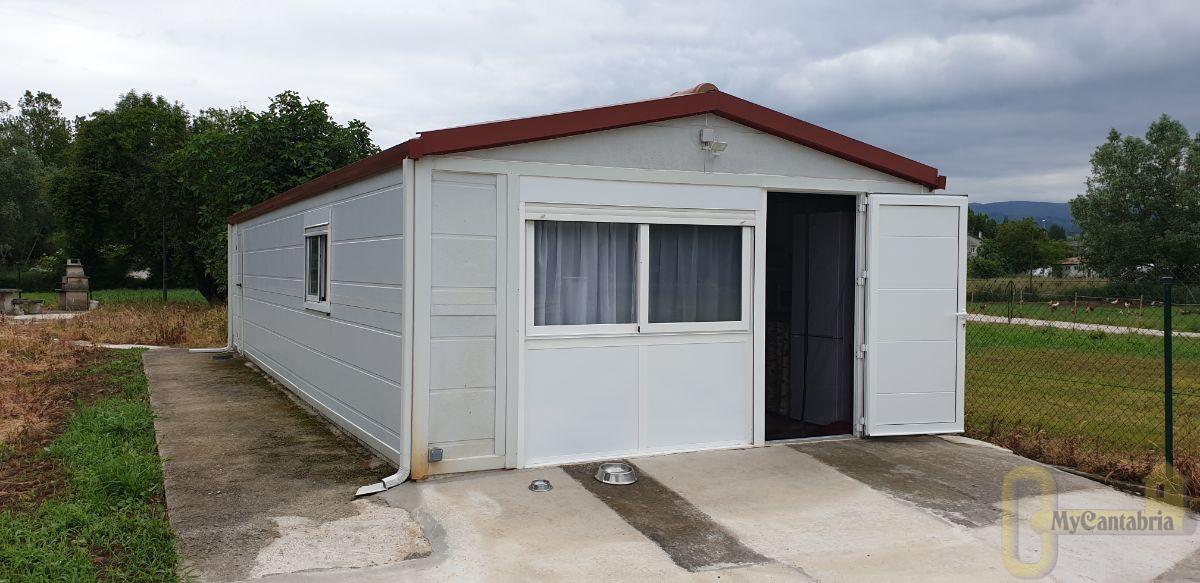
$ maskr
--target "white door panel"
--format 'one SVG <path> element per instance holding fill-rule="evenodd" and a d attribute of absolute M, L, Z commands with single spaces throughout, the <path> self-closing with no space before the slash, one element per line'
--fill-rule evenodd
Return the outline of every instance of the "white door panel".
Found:
<path fill-rule="evenodd" d="M 907 393 L 879 395 L 877 399 L 877 418 L 872 435 L 920 434 L 932 431 L 922 429 L 923 425 L 935 431 L 934 426 L 953 423 L 956 415 L 956 401 L 954 392 L 942 392 L 938 393 Z M 913 422 L 913 419 L 921 419 L 921 422 Z"/>
<path fill-rule="evenodd" d="M 954 290 L 876 290 L 875 297 L 878 315 L 883 316 L 878 319 L 877 335 L 873 340 L 885 342 L 898 341 L 918 341 L 953 340 L 957 334 L 957 323 L 954 310 L 947 311 L 948 304 L 953 308 L 956 301 L 956 294 Z"/>
<path fill-rule="evenodd" d="M 875 353 L 870 356 L 877 361 L 878 369 L 887 371 L 888 375 L 877 378 L 874 389 L 877 394 L 893 394 L 910 392 L 916 389 L 922 392 L 952 392 L 956 390 L 958 368 L 954 360 L 943 358 L 949 349 L 953 348 L 953 341 L 948 342 L 882 342 L 877 344 Z"/>
<path fill-rule="evenodd" d="M 867 266 L 865 396 L 865 431 L 870 435 L 888 435 L 957 432 L 963 428 L 963 387 L 965 344 L 964 320 L 957 315 L 965 310 L 966 228 L 966 197 L 939 195 L 869 195 L 867 219 Z"/>
<path fill-rule="evenodd" d="M 960 251 L 957 237 L 904 237 L 885 236 L 885 242 L 893 242 L 901 238 L 903 244 L 883 244 L 879 251 L 878 272 L 877 277 L 888 282 L 888 289 L 955 289 L 957 280 L 957 271 L 946 269 L 947 265 L 955 265 Z"/>
<path fill-rule="evenodd" d="M 898 198 L 896 204 L 880 203 L 885 209 L 888 220 L 878 225 L 878 235 L 886 237 L 957 237 L 959 231 L 957 207 L 919 204 L 911 204 L 912 195 L 874 195 L 869 198 L 877 200 L 884 197 Z M 956 199 L 965 197 L 941 197 Z"/>

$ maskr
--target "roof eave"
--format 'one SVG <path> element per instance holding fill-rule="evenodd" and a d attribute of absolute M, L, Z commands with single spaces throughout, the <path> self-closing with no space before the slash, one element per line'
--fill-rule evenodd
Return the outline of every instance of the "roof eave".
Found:
<path fill-rule="evenodd" d="M 581 110 L 422 132 L 420 136 L 314 179 L 229 217 L 229 224 L 237 224 L 349 183 L 399 167 L 404 159 L 471 151 L 564 137 L 710 113 L 787 140 L 932 189 L 945 189 L 947 180 L 935 168 L 768 108 L 719 91 L 711 84 L 705 83 L 668 97 Z"/>

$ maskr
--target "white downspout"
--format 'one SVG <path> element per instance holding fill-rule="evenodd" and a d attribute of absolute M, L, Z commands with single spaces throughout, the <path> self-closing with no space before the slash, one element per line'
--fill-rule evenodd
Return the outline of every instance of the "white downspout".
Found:
<path fill-rule="evenodd" d="M 355 493 L 355 497 L 359 497 L 382 492 L 406 481 L 410 477 L 412 462 L 412 437 L 414 380 L 413 371 L 413 352 L 415 329 L 412 315 L 414 310 L 413 282 L 415 277 L 413 242 L 413 233 L 415 229 L 415 164 L 413 159 L 407 158 L 403 160 L 402 172 L 404 184 L 403 188 L 404 235 L 405 246 L 404 255 L 405 300 L 404 319 L 405 351 L 402 358 L 407 367 L 404 374 L 409 390 L 407 401 L 401 394 L 402 406 L 407 406 L 409 412 L 407 416 L 408 426 L 404 432 L 409 436 L 409 441 L 405 450 L 408 455 L 407 463 L 400 466 L 395 473 L 383 478 L 378 482 L 360 487 Z"/>

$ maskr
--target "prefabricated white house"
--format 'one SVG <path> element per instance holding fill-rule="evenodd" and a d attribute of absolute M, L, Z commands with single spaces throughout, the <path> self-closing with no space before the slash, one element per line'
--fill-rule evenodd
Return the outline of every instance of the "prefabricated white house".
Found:
<path fill-rule="evenodd" d="M 231 217 L 229 228 L 230 344 L 337 424 L 400 467 L 400 478 L 492 468 L 514 468 L 672 452 L 757 445 L 771 441 L 843 434 L 866 436 L 962 432 L 967 197 L 935 193 L 946 185 L 937 169 L 702 85 L 659 99 L 432 131 L 286 192 Z"/>

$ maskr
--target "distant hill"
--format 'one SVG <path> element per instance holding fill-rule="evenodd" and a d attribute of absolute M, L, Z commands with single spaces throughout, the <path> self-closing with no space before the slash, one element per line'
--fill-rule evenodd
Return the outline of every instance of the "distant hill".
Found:
<path fill-rule="evenodd" d="M 969 207 L 973 212 L 986 214 L 999 222 L 1006 220 L 1018 220 L 1030 217 L 1041 223 L 1044 219 L 1047 227 L 1053 224 L 1059 224 L 1069 233 L 1078 233 L 1079 229 L 1072 219 L 1068 203 L 1061 203 L 1026 201 L 1006 201 L 991 203 L 970 203 Z"/>

